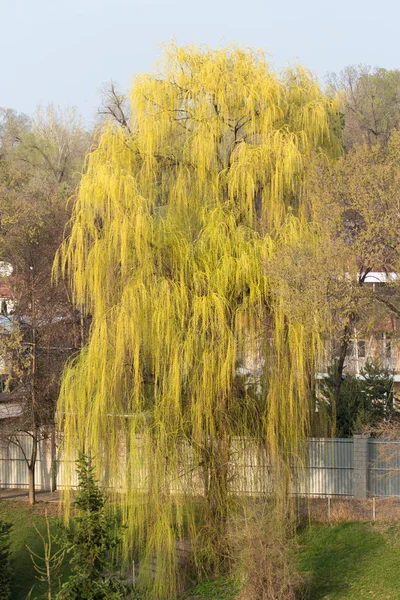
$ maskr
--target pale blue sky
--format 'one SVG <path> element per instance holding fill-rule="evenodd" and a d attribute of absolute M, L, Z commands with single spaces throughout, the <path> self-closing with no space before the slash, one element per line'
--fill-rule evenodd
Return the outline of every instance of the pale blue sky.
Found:
<path fill-rule="evenodd" d="M 388 68 L 400 68 L 399 24 L 400 20 L 400 2 L 393 0 L 338 0 L 326 3 L 321 0 L 65 0 L 0 0 L 1 27 L 0 32 L 0 105 L 31 114 L 37 105 L 52 102 L 60 106 L 75 105 L 89 124 L 100 102 L 99 88 L 111 78 L 126 89 L 135 73 L 151 70 L 161 54 L 160 45 L 175 36 L 178 43 L 200 42 L 215 46 L 235 41 L 242 45 L 262 48 L 270 55 L 277 68 L 299 60 L 322 78 L 330 71 L 340 71 L 345 65 L 361 63 Z"/>

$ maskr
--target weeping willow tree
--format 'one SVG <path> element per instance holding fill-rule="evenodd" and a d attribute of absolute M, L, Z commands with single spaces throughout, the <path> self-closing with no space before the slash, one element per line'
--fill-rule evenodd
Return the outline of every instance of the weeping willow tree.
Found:
<path fill-rule="evenodd" d="M 302 253 L 312 264 L 323 250 L 319 227 L 303 194 L 309 168 L 318 157 L 336 153 L 335 103 L 325 97 L 309 72 L 300 67 L 277 76 L 261 53 L 231 47 L 217 50 L 169 46 L 159 74 L 136 77 L 131 93 L 131 121 L 128 128 L 108 122 L 101 131 L 98 146 L 89 156 L 74 209 L 72 231 L 58 254 L 59 270 L 69 278 L 75 302 L 93 317 L 89 343 L 64 372 L 60 403 L 66 454 L 73 456 L 77 448 L 90 449 L 105 480 L 114 490 L 128 527 L 126 539 L 135 544 L 140 560 L 139 578 L 154 598 L 170 598 L 177 590 L 176 538 L 189 537 L 195 560 L 200 568 L 218 558 L 235 484 L 234 458 L 247 447 L 266 452 L 273 469 L 259 475 L 258 485 L 283 501 L 290 488 L 292 458 L 300 456 L 310 417 L 310 388 L 326 314 L 318 294 L 291 285 L 290 273 L 298 278 L 291 261 Z M 157 556 L 156 574 L 150 578 L 149 563 Z M 249 374 L 246 382 L 240 381 L 243 371 Z"/>

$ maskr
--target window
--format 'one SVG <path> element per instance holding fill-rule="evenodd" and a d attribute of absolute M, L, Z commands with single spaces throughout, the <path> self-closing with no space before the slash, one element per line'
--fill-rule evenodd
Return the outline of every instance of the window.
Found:
<path fill-rule="evenodd" d="M 358 358 L 366 358 L 366 347 L 365 340 L 358 340 L 357 344 L 358 350 Z"/>
<path fill-rule="evenodd" d="M 387 338 L 386 337 L 385 344 L 385 358 L 387 359 L 391 359 L 392 357 L 392 340 Z"/>
<path fill-rule="evenodd" d="M 365 340 L 357 340 L 357 342 L 353 341 L 352 339 L 349 343 L 346 354 L 347 356 L 348 357 L 353 359 L 357 358 L 362 359 L 366 358 L 366 344 Z"/>

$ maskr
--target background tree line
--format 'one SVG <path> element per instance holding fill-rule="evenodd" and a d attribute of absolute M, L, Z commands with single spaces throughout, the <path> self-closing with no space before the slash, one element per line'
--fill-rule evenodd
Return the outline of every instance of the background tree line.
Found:
<path fill-rule="evenodd" d="M 3 374 L 3 384 L 23 406 L 22 417 L 9 421 L 4 435 L 17 444 L 15 434 L 19 431 L 29 432 L 33 439 L 32 452 L 26 459 L 32 480 L 30 496 L 34 499 L 33 478 L 40 428 L 45 425 L 52 428 L 61 372 L 66 359 L 83 346 L 89 321 L 72 304 L 69 291 L 64 283 L 52 284 L 51 277 L 54 256 L 68 228 L 74 191 L 79 183 L 86 153 L 94 144 L 93 133 L 86 130 L 75 110 L 60 111 L 50 106 L 31 117 L 17 114 L 11 109 L 1 109 L 0 140 L 0 236 L 1 260 L 13 264 L 13 276 L 6 279 L 15 303 L 13 312 L 8 316 L 7 335 L 1 335 L 2 352 L 11 358 L 9 375 Z M 400 308 L 398 285 L 394 280 L 373 292 L 363 284 L 366 274 L 372 270 L 398 271 L 399 248 L 397 231 L 398 215 L 397 198 L 400 143 L 397 131 L 400 111 L 400 71 L 351 66 L 328 78 L 328 92 L 340 96 L 341 132 L 344 154 L 335 164 L 317 166 L 308 193 L 312 203 L 318 202 L 325 214 L 330 229 L 326 233 L 329 251 L 324 254 L 320 264 L 307 265 L 308 256 L 289 256 L 288 278 L 295 281 L 301 271 L 301 278 L 313 279 L 317 287 L 319 276 L 330 278 L 331 289 L 329 301 L 336 316 L 336 360 L 332 368 L 329 407 L 331 417 L 349 409 L 349 403 L 341 393 L 344 363 L 351 339 L 351 329 L 355 325 L 368 333 L 385 317 L 397 318 Z M 129 109 L 125 98 L 113 83 L 104 89 L 100 117 L 112 120 L 129 129 Z M 336 257 L 347 255 L 349 270 L 358 271 L 357 283 L 339 283 L 335 267 Z"/>
<path fill-rule="evenodd" d="M 49 435 L 54 440 L 54 417 L 61 373 L 65 360 L 82 346 L 85 326 L 78 310 L 72 306 L 70 295 L 65 284 L 54 285 L 51 280 L 52 267 L 55 253 L 65 234 L 71 210 L 70 199 L 79 181 L 85 154 L 90 147 L 91 137 L 84 129 L 75 111 L 61 112 L 51 106 L 39 110 L 32 119 L 9 110 L 1 111 L 0 142 L 0 236 L 1 260 L 13 267 L 12 275 L 3 279 L 14 306 L 11 311 L 3 310 L 2 325 L 3 333 L 0 337 L 0 349 L 5 362 L 1 381 L 8 400 L 13 399 L 20 407 L 21 413 L 18 418 L 6 419 L 2 424 L 0 435 L 11 443 L 19 444 L 17 433 L 26 432 L 32 439 L 30 451 L 24 450 L 30 477 L 29 500 L 34 501 L 34 473 L 40 436 Z"/>

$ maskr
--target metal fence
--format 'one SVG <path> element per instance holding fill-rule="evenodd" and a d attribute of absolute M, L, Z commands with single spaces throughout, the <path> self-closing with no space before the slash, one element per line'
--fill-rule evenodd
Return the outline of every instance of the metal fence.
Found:
<path fill-rule="evenodd" d="M 392 496 L 400 496 L 400 441 L 388 440 L 380 440 L 370 439 L 368 443 L 369 457 L 369 495 L 373 497 Z"/>
<path fill-rule="evenodd" d="M 294 469 L 293 493 L 299 496 L 327 498 L 377 497 L 400 496 L 400 441 L 369 439 L 359 435 L 349 439 L 312 438 L 306 441 L 306 459 L 302 467 Z M 230 490 L 233 494 L 261 495 L 268 492 L 270 466 L 265 452 L 252 446 L 246 441 L 238 439 L 233 441 L 229 468 Z M 28 455 L 31 441 L 28 435 L 20 435 L 21 448 L 14 444 L 0 444 L 0 488 L 28 488 L 28 471 L 23 454 L 23 449 Z M 45 439 L 40 442 L 38 459 L 36 466 L 36 488 L 44 490 L 50 490 L 52 469 L 51 446 L 50 441 Z M 60 489 L 77 484 L 73 463 L 65 461 L 59 452 L 55 464 L 56 487 Z M 142 472 L 141 487 L 146 488 L 146 475 Z M 181 484 L 177 484 L 173 491 L 178 492 L 184 487 L 184 479 Z M 124 461 L 121 457 L 121 473 Z M 199 477 L 199 491 L 202 485 Z"/>
<path fill-rule="evenodd" d="M 0 442 L 0 488 L 28 488 L 29 482 L 27 463 L 24 455 L 29 459 L 31 453 L 32 439 L 28 434 L 20 434 L 15 441 L 10 443 Z M 39 441 L 38 454 L 35 469 L 35 484 L 36 489 L 49 490 L 51 485 L 51 451 L 49 439 Z"/>
<path fill-rule="evenodd" d="M 353 463 L 354 465 L 353 439 L 335 438 L 337 439 L 315 438 L 310 438 L 307 443 L 307 449 L 305 473 L 304 479 L 302 483 L 296 491 L 298 494 L 312 496 L 353 496 Z"/>

